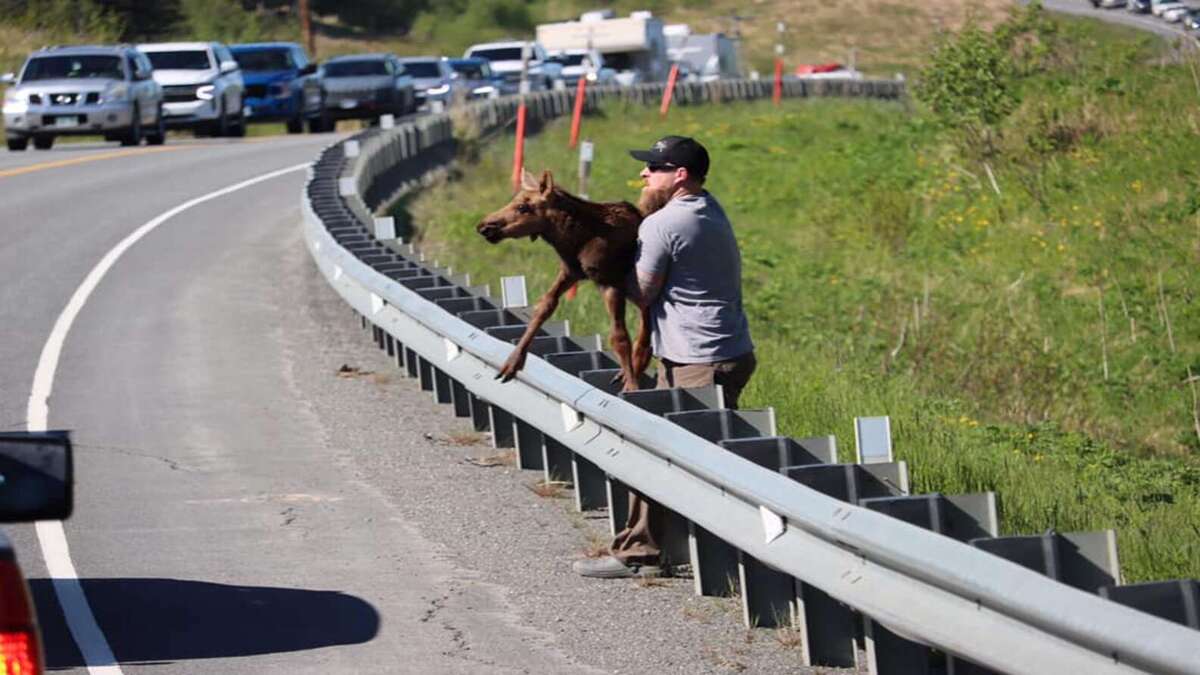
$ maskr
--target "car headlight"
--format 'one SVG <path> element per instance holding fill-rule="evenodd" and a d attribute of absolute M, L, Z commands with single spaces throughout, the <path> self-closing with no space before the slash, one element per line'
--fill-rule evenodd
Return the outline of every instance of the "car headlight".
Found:
<path fill-rule="evenodd" d="M 472 90 L 472 94 L 481 96 L 488 95 L 496 91 L 495 87 L 490 85 L 484 85 L 476 88 Z"/>
<path fill-rule="evenodd" d="M 439 86 L 430 88 L 426 90 L 426 94 L 429 95 L 436 96 L 448 93 L 450 88 L 448 84 L 444 84 Z"/>
<path fill-rule="evenodd" d="M 201 100 L 213 100 L 215 93 L 215 86 L 210 84 L 201 86 L 196 89 L 196 97 Z"/>
<path fill-rule="evenodd" d="M 129 94 L 129 90 L 127 85 L 123 83 L 112 83 L 105 89 L 101 98 L 104 103 L 124 102 L 128 100 Z"/>
<path fill-rule="evenodd" d="M 595 71 L 591 71 L 586 74 L 586 80 L 590 82 L 594 82 L 598 80 L 598 75 Z"/>

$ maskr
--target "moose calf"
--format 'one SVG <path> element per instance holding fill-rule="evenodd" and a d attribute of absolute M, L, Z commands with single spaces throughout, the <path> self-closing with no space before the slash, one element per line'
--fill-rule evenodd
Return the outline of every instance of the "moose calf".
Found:
<path fill-rule="evenodd" d="M 627 202 L 597 203 L 584 200 L 556 187 L 549 171 L 543 172 L 540 181 L 527 171 L 522 171 L 522 188 L 505 207 L 485 217 L 476 228 L 478 233 L 494 245 L 504 239 L 529 236 L 532 242 L 540 236 L 555 249 L 560 258 L 560 270 L 549 290 L 539 300 L 527 329 L 496 378 L 509 382 L 523 366 L 530 345 L 539 329 L 556 309 L 561 295 L 583 279 L 591 279 L 600 289 L 612 322 L 610 343 L 619 361 L 625 390 L 634 390 L 650 359 L 649 309 L 640 306 L 641 325 L 636 343 L 631 345 L 624 315 L 630 274 L 634 267 L 638 229 L 643 217 L 635 206 Z"/>

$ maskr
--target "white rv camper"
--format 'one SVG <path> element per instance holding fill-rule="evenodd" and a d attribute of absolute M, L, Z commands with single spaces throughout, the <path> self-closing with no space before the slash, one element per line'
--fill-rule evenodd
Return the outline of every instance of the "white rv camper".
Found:
<path fill-rule="evenodd" d="M 615 69 L 617 82 L 624 85 L 665 80 L 670 62 L 667 54 L 662 22 L 647 12 L 634 12 L 629 17 L 605 18 L 601 15 L 584 15 L 585 20 L 537 25 L 537 39 L 547 51 L 594 50 L 603 55 L 605 67 Z"/>
<path fill-rule="evenodd" d="M 702 34 L 692 34 L 686 24 L 667 25 L 664 30 L 667 42 L 667 49 L 670 60 L 685 66 L 690 78 L 695 78 L 703 82 L 724 78 L 735 78 L 741 75 L 736 43 L 722 33 Z"/>

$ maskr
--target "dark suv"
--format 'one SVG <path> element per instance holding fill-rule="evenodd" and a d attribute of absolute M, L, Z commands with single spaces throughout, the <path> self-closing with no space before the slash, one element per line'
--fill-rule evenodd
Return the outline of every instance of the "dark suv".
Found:
<path fill-rule="evenodd" d="M 321 66 L 323 101 L 322 111 L 317 130 L 331 130 L 337 119 L 373 119 L 385 114 L 403 116 L 416 111 L 417 103 L 413 78 L 407 74 L 403 65 L 393 54 L 363 54 L 332 58 Z"/>

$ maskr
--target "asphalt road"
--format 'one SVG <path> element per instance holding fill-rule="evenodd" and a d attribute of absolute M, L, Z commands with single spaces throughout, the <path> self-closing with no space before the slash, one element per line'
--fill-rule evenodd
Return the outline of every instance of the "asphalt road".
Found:
<path fill-rule="evenodd" d="M 65 530 L 88 600 L 117 660 L 166 672 L 397 672 L 485 672 L 448 657 L 454 637 L 439 626 L 418 621 L 448 571 L 407 523 L 396 522 L 385 500 L 347 473 L 327 450 L 325 433 L 289 379 L 295 360 L 279 317 L 293 302 L 303 248 L 297 239 L 298 197 L 305 174 L 298 171 L 181 213 L 133 247 L 97 288 L 68 337 L 50 405 L 50 427 L 74 429 L 77 446 L 77 507 Z M 0 351 L 4 427 L 19 429 L 37 357 L 54 320 L 85 274 L 111 246 L 140 224 L 188 199 L 266 172 L 310 160 L 332 136 L 277 139 L 259 143 L 207 144 L 160 152 L 85 148 L 4 157 L 0 170 L 30 165 L 30 158 L 57 164 L 0 178 L 0 216 L 6 241 L 0 252 L 0 319 L 7 330 Z M 79 670 L 84 663 L 63 623 L 30 527 L 12 532 L 45 625 L 48 667 Z M 527 664 L 553 670 L 564 662 L 529 653 Z"/>
<path fill-rule="evenodd" d="M 494 462 L 463 463 L 463 456 L 488 457 L 495 452 L 386 363 L 315 270 L 300 237 L 299 196 L 305 173 L 295 171 L 194 206 L 168 219 L 126 251 L 95 289 L 67 335 L 49 403 L 49 427 L 72 429 L 76 445 L 76 511 L 64 526 L 72 560 L 95 621 L 124 673 L 387 673 L 730 672 L 801 672 L 793 641 L 741 630 L 736 602 L 692 597 L 687 578 L 648 585 L 578 579 L 568 564 L 605 535 L 603 519 L 572 514 L 567 500 L 539 498 L 526 488 L 533 478 Z M 130 232 L 189 200 L 266 173 L 310 161 L 333 135 L 167 145 L 165 150 L 63 145 L 48 152 L 0 153 L 0 429 L 23 429 L 36 364 L 57 317 L 90 270 Z M 67 626 L 32 525 L 7 527 L 30 583 L 44 631 L 48 669 L 75 673 L 108 663 L 87 663 Z M 347 362 L 371 375 L 342 379 L 335 372 Z"/>
<path fill-rule="evenodd" d="M 1168 39 L 1189 38 L 1188 33 L 1178 23 L 1172 24 L 1151 15 L 1131 13 L 1122 8 L 1106 9 L 1093 8 L 1088 0 L 1043 0 L 1043 5 L 1048 9 L 1060 13 L 1093 18 L 1154 33 Z"/>

